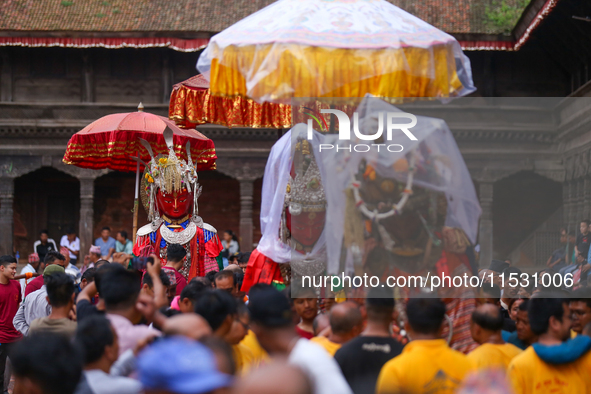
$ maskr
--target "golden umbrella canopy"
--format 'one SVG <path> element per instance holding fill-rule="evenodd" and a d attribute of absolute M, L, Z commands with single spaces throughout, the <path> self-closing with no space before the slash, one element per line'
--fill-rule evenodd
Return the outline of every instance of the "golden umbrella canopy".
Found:
<path fill-rule="evenodd" d="M 454 38 L 384 0 L 280 0 L 249 16 L 213 37 L 199 59 L 196 68 L 209 79 L 211 94 L 222 97 L 245 96 L 260 102 L 287 103 L 293 97 L 362 97 L 368 94 L 388 98 L 410 98 L 425 97 L 444 98 L 461 96 L 474 91 L 469 61 Z"/>

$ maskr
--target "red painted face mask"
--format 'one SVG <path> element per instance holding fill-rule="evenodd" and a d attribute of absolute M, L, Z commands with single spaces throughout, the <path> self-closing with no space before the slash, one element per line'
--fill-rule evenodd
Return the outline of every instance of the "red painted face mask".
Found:
<path fill-rule="evenodd" d="M 193 193 L 188 192 L 187 188 L 182 190 L 182 191 L 166 194 L 159 190 L 156 199 L 157 204 L 160 215 L 163 215 L 170 219 L 180 219 L 192 213 Z"/>
<path fill-rule="evenodd" d="M 303 212 L 299 215 L 291 215 L 288 208 L 286 214 L 286 224 L 291 233 L 293 239 L 306 247 L 312 247 L 318 240 L 325 226 L 326 215 L 326 211 L 314 212 Z"/>

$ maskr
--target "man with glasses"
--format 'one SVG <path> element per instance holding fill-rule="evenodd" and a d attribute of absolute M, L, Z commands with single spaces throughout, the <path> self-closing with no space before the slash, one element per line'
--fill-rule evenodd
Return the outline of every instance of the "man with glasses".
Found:
<path fill-rule="evenodd" d="M 572 330 L 579 335 L 581 335 L 585 326 L 591 322 L 591 288 L 582 288 L 575 291 L 569 303 L 569 308 L 572 314 Z"/>

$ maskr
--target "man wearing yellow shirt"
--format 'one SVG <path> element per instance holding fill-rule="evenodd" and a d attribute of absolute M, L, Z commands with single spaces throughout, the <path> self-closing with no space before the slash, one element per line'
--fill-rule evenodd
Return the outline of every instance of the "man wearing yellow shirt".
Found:
<path fill-rule="evenodd" d="M 223 338 L 225 342 L 232 346 L 233 353 L 236 370 L 239 374 L 243 374 L 250 368 L 256 365 L 254 356 L 251 350 L 240 342 L 248 335 L 250 319 L 247 307 L 243 304 L 239 304 L 237 307 L 237 313 L 229 332 Z"/>
<path fill-rule="evenodd" d="M 331 331 L 328 337 L 313 337 L 311 341 L 321 346 L 332 356 L 339 350 L 342 345 L 360 334 L 363 329 L 363 319 L 358 305 L 350 301 L 337 304 L 332 307 L 329 316 L 329 320 Z"/>
<path fill-rule="evenodd" d="M 465 355 L 450 348 L 444 339 L 439 339 L 446 310 L 445 304 L 439 299 L 435 298 L 409 299 L 406 308 L 407 319 L 405 323 L 405 327 L 411 340 L 405 347 L 400 355 L 387 362 L 381 370 L 377 383 L 376 394 L 406 393 L 413 394 L 450 394 L 455 393 L 468 373 L 474 370 L 472 363 Z"/>
<path fill-rule="evenodd" d="M 539 336 L 539 341 L 514 358 L 509 366 L 508 373 L 511 383 L 516 393 L 523 394 L 578 394 L 591 392 L 591 344 L 591 340 L 582 336 L 569 340 L 571 325 L 571 318 L 567 300 L 556 298 L 540 298 L 530 299 L 528 309 L 528 313 L 532 331 Z"/>
<path fill-rule="evenodd" d="M 472 315 L 470 329 L 473 340 L 481 345 L 467 355 L 478 369 L 500 368 L 505 371 L 511 361 L 517 354 L 521 353 L 521 349 L 504 341 L 501 333 L 504 322 L 504 318 L 500 310 L 497 306 L 490 304 L 483 304 L 476 308 Z"/>

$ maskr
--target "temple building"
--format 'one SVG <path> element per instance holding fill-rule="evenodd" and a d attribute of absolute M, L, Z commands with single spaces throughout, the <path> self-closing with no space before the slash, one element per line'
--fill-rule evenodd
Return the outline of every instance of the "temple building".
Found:
<path fill-rule="evenodd" d="M 69 137 L 90 123 L 106 114 L 135 111 L 141 101 L 148 112 L 166 116 L 172 86 L 196 74 L 197 58 L 211 36 L 272 2 L 268 0 L 244 1 L 180 0 L 174 2 L 162 0 L 17 2 L 0 0 L 3 16 L 0 20 L 0 254 L 19 252 L 23 263 L 44 228 L 57 243 L 68 227 L 76 228 L 85 254 L 103 226 L 131 233 L 134 174 L 87 170 L 63 164 L 62 159 Z M 558 228 L 578 231 L 578 221 L 591 217 L 591 97 L 591 71 L 591 3 L 575 0 L 532 0 L 524 9 L 517 0 L 507 2 L 513 15 L 496 16 L 494 4 L 502 2 L 478 0 L 389 0 L 396 5 L 456 37 L 471 61 L 474 83 L 478 90 L 472 96 L 474 109 L 480 110 L 478 117 L 466 117 L 467 106 L 454 109 L 453 102 L 442 117 L 447 120 L 470 171 L 483 209 L 480 226 L 481 265 L 486 265 L 491 258 L 508 258 L 532 269 L 543 264 L 559 243 Z M 239 234 L 242 251 L 250 251 L 260 238 L 259 218 L 262 178 L 269 150 L 283 131 L 275 129 L 250 129 L 203 125 L 198 129 L 215 142 L 218 159 L 217 170 L 199 173 L 204 192 L 199 200 L 200 215 L 220 232 L 231 228 Z M 559 98 L 526 108 L 507 108 L 501 122 L 492 109 L 481 109 L 480 97 Z M 142 210 L 139 224 L 148 222 Z"/>

